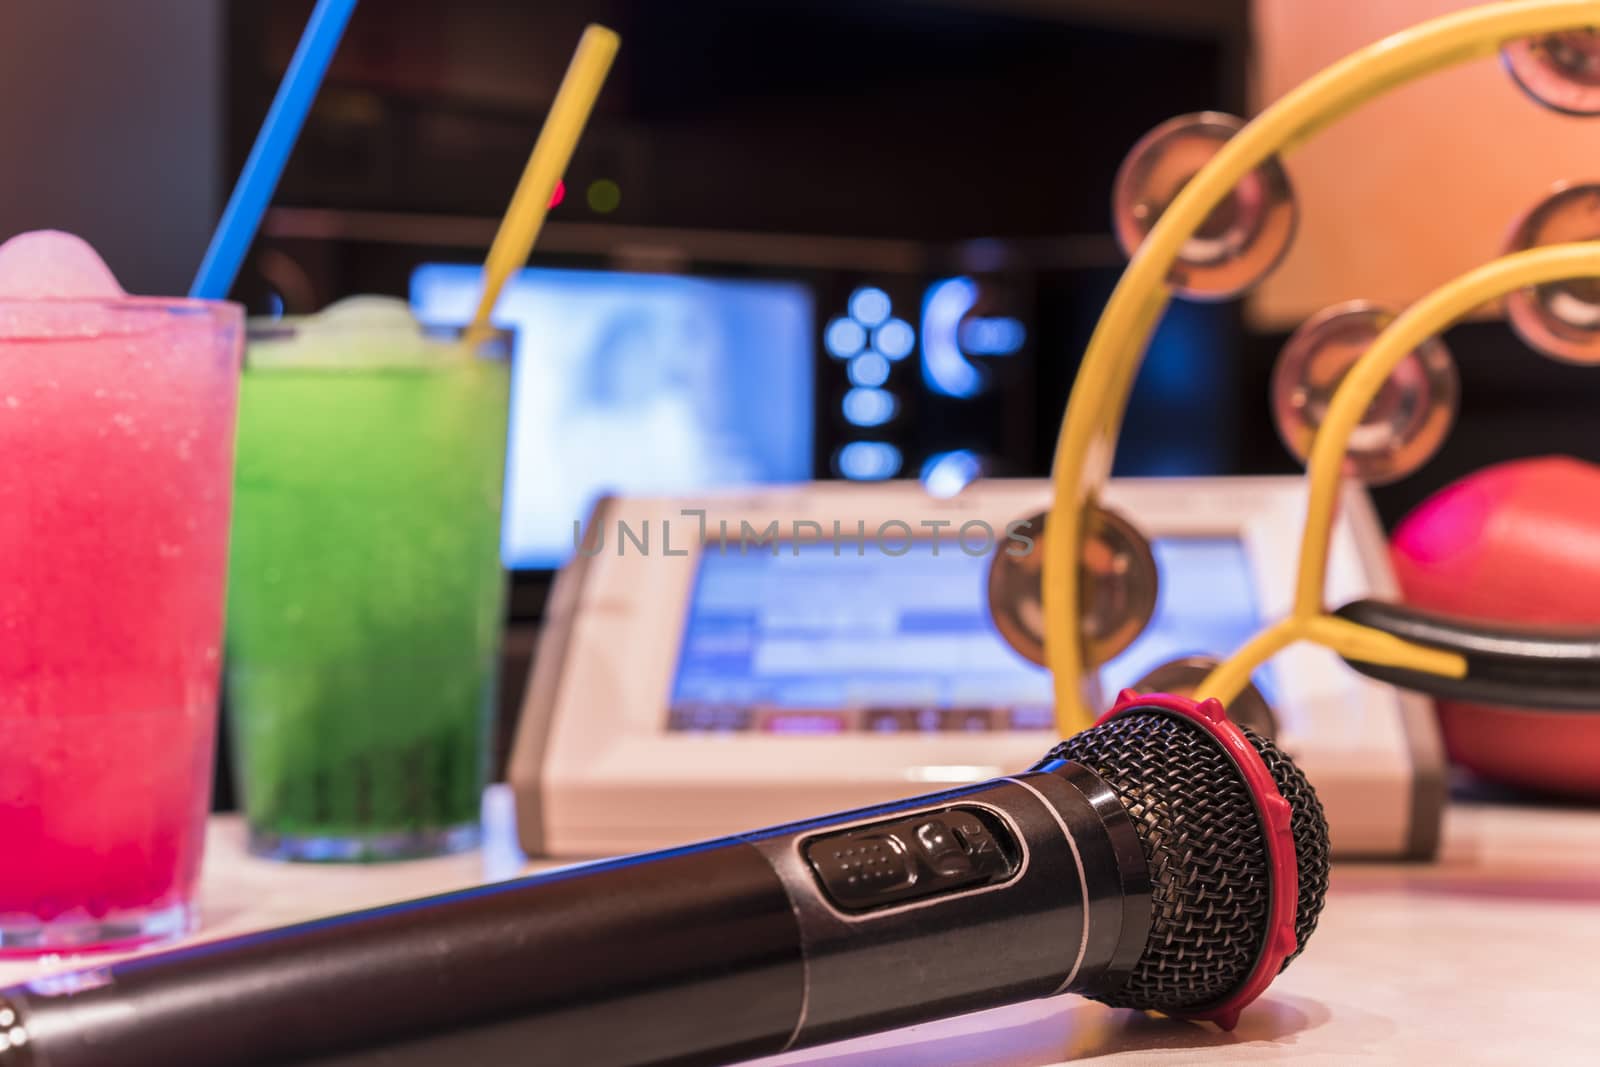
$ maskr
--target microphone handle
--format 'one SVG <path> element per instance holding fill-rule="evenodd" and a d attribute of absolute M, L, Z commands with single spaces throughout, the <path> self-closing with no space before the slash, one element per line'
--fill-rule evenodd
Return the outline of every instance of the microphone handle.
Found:
<path fill-rule="evenodd" d="M 700 1064 L 744 1059 L 1062 992 L 1111 988 L 1132 970 L 1151 922 L 1148 869 L 1133 825 L 1109 787 L 1079 764 L 1058 762 L 1027 775 L 688 847 L 604 862 L 157 954 L 0 990 L 0 1067 L 102 1067 L 303 1064 L 343 1067 L 436 1063 Z"/>

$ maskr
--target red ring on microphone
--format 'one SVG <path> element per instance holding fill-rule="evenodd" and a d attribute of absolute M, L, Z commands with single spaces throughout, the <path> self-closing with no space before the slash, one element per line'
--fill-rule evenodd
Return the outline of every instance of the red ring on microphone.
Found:
<path fill-rule="evenodd" d="M 1142 709 L 1154 708 L 1187 719 L 1211 735 L 1221 746 L 1237 768 L 1254 804 L 1263 833 L 1270 880 L 1268 927 L 1255 965 L 1237 989 L 1219 1002 L 1193 1011 L 1172 1013 L 1182 1018 L 1212 1021 L 1225 1030 L 1234 1029 L 1242 1009 L 1261 995 L 1297 948 L 1295 931 L 1298 903 L 1298 864 L 1291 824 L 1292 806 L 1285 800 L 1259 752 L 1227 716 L 1225 707 L 1215 698 L 1200 702 L 1172 695 L 1148 695 L 1127 688 L 1120 693 L 1112 708 L 1096 722 L 1097 726 L 1117 716 Z"/>

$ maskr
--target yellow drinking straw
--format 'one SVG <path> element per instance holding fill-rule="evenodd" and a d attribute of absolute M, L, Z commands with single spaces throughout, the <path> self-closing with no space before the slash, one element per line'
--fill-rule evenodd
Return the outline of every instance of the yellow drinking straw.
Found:
<path fill-rule="evenodd" d="M 1166 281 L 1182 247 L 1243 177 L 1268 158 L 1293 148 L 1364 102 L 1433 71 L 1495 53 L 1505 41 L 1600 24 L 1598 0 L 1525 0 L 1481 6 L 1448 14 L 1382 40 L 1330 66 L 1264 110 L 1233 137 L 1172 201 L 1140 246 L 1109 299 L 1085 353 L 1061 427 L 1052 474 L 1054 491 L 1048 534 L 1043 539 L 1042 587 L 1046 657 L 1053 675 L 1057 728 L 1064 737 L 1090 726 L 1094 718 L 1084 686 L 1090 674 L 1078 619 L 1080 588 L 1078 569 L 1085 510 L 1109 475 L 1116 437 L 1142 353 L 1168 299 Z M 1392 661 L 1424 671 L 1446 667 L 1431 650 L 1393 639 L 1385 645 Z M 1312 629 L 1317 639 L 1353 636 L 1335 619 L 1322 619 Z"/>
<path fill-rule="evenodd" d="M 486 258 L 483 293 L 465 336 L 468 343 L 480 342 L 492 332 L 491 317 L 501 291 L 511 274 L 525 264 L 541 230 L 557 184 L 569 163 L 620 45 L 619 35 L 604 26 L 589 24 L 584 31 Z"/>

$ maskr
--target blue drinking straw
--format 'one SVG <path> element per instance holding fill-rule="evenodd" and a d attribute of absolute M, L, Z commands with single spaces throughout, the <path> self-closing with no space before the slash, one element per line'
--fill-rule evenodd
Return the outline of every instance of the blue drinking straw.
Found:
<path fill-rule="evenodd" d="M 206 252 L 189 294 L 193 298 L 220 300 L 227 297 L 256 232 L 357 0 L 318 0 Z"/>

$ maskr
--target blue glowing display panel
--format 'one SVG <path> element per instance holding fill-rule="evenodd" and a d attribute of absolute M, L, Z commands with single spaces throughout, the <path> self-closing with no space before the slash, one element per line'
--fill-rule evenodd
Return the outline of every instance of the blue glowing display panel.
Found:
<path fill-rule="evenodd" d="M 508 568 L 557 568 L 573 553 L 575 521 L 582 521 L 600 493 L 677 494 L 737 485 L 803 481 L 813 476 L 813 311 L 810 290 L 795 283 L 530 268 L 512 278 L 501 299 L 495 321 L 516 331 L 502 554 Z M 432 325 L 468 322 L 480 295 L 481 271 L 475 266 L 432 264 L 417 268 L 411 279 L 411 302 L 419 318 Z"/>
<path fill-rule="evenodd" d="M 713 547 L 704 553 L 687 620 L 668 720 L 670 729 L 701 732 L 754 730 L 775 733 L 889 732 L 1052 728 L 1050 676 L 1012 651 L 996 631 L 986 610 L 988 556 L 969 556 L 954 542 L 922 539 L 903 556 L 886 556 L 870 545 L 863 556 L 850 544 L 786 544 L 720 553 Z M 1108 694 L 1132 684 L 1154 667 L 1184 654 L 1228 654 L 1254 633 L 1260 620 L 1245 551 L 1237 539 L 1171 537 L 1152 544 L 1162 578 L 1156 614 L 1142 637 L 1102 669 L 1102 685 Z M 1256 677 L 1270 701 L 1270 679 Z"/>

